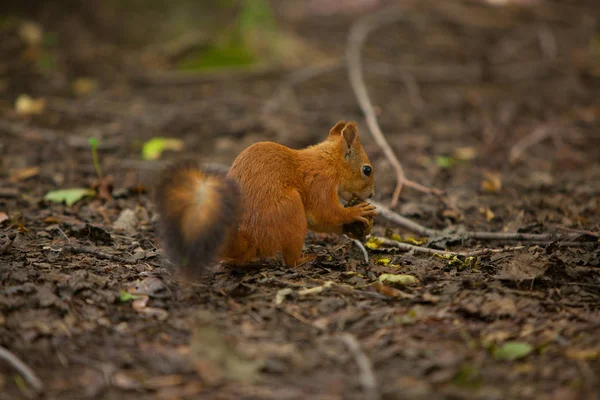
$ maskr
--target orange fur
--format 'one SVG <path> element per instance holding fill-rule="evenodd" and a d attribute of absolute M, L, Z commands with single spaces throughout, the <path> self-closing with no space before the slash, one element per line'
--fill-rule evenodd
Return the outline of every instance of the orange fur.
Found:
<path fill-rule="evenodd" d="M 300 150 L 295 150 L 273 142 L 259 142 L 248 147 L 236 158 L 226 178 L 218 177 L 206 177 L 199 169 L 196 173 L 205 179 L 195 179 L 192 172 L 185 178 L 186 182 L 179 182 L 175 179 L 163 184 L 159 199 L 164 200 L 162 210 L 187 210 L 178 214 L 178 223 L 183 231 L 183 237 L 195 237 L 220 222 L 211 217 L 218 214 L 213 211 L 219 208 L 220 192 L 215 189 L 220 182 L 234 182 L 239 192 L 239 214 L 233 227 L 226 231 L 223 238 L 223 247 L 219 246 L 218 259 L 236 263 L 247 263 L 254 260 L 268 258 L 281 254 L 286 265 L 296 265 L 300 259 L 307 229 L 323 232 L 341 233 L 343 224 L 358 221 L 367 222 L 365 217 L 376 215 L 375 208 L 367 203 L 347 208 L 342 207 L 340 199 L 347 201 L 354 196 L 365 200 L 374 194 L 374 175 L 370 161 L 360 143 L 356 122 L 339 121 L 331 130 L 327 139 L 316 145 Z M 368 177 L 363 171 L 366 165 L 372 169 Z"/>

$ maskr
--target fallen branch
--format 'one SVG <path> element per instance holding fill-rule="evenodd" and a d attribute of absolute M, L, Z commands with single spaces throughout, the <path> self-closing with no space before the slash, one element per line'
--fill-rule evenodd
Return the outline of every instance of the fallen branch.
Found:
<path fill-rule="evenodd" d="M 66 245 L 67 246 L 60 247 L 56 249 L 51 247 L 52 250 L 65 251 L 77 254 L 78 253 L 91 255 L 99 259 L 103 259 L 117 262 L 122 263 L 132 263 L 132 261 L 122 257 L 102 252 L 96 249 L 82 246 Z"/>
<path fill-rule="evenodd" d="M 271 113 L 277 110 L 281 105 L 286 94 L 290 92 L 295 86 L 319 76 L 336 71 L 342 68 L 344 65 L 340 62 L 336 62 L 319 65 L 312 65 L 304 68 L 298 69 L 290 73 L 288 77 L 279 84 L 274 93 L 267 101 L 263 107 L 263 113 Z"/>
<path fill-rule="evenodd" d="M 32 141 L 50 141 L 58 139 L 59 135 L 53 130 L 31 126 L 25 124 L 9 122 L 10 121 L 0 121 L 0 132 L 4 132 L 20 139 Z"/>
<path fill-rule="evenodd" d="M 369 257 L 366 249 L 360 240 L 356 239 L 351 239 L 354 243 L 361 251 L 363 253 L 364 259 L 366 263 L 369 263 Z"/>
<path fill-rule="evenodd" d="M 175 72 L 171 71 L 164 71 L 134 75 L 131 77 L 134 82 L 140 85 L 151 86 L 178 86 L 209 83 L 223 81 L 231 81 L 255 79 L 263 79 L 270 78 L 284 74 L 287 71 L 279 67 L 273 67 L 268 66 L 264 67 L 259 67 L 244 69 L 230 69 L 224 68 L 217 71 L 208 73 L 188 72 L 179 71 Z"/>
<path fill-rule="evenodd" d="M 377 144 L 382 148 L 384 154 L 395 170 L 397 182 L 391 201 L 391 206 L 394 207 L 397 203 L 401 191 L 406 179 L 402 166 L 389 145 L 378 124 L 376 114 L 369 97 L 362 71 L 361 49 L 369 34 L 373 30 L 386 24 L 392 23 L 404 18 L 404 14 L 401 9 L 395 7 L 391 9 L 387 8 L 374 13 L 360 20 L 352 26 L 349 33 L 346 53 L 349 78 L 350 82 L 352 88 L 366 120 L 367 125 Z"/>
<path fill-rule="evenodd" d="M 551 233 L 537 234 L 513 232 L 496 232 L 474 231 L 456 232 L 469 239 L 482 240 L 528 241 L 548 242 L 558 240 L 572 240 L 583 236 L 578 232 L 570 232 L 562 234 L 558 233 Z M 447 235 L 444 231 L 428 228 L 398 214 L 386 207 L 374 201 L 370 203 L 375 205 L 379 216 L 413 233 L 418 235 L 432 238 Z"/>
<path fill-rule="evenodd" d="M 366 120 L 367 125 L 373 137 L 396 172 L 397 183 L 390 204 L 392 208 L 396 205 L 403 186 L 403 184 L 430 194 L 435 192 L 423 186 L 410 181 L 406 178 L 401 164 L 391 148 L 379 126 L 374 108 L 370 100 L 364 79 L 362 70 L 361 49 L 371 31 L 384 25 L 392 23 L 405 18 L 405 11 L 398 7 L 389 7 L 376 12 L 358 21 L 351 27 L 348 39 L 346 53 L 349 78 L 351 86 Z"/>
<path fill-rule="evenodd" d="M 547 125 L 544 125 L 537 128 L 514 144 L 509 153 L 509 163 L 513 164 L 519 160 L 524 152 L 531 147 L 543 141 L 555 133 L 554 129 Z"/>
<path fill-rule="evenodd" d="M 0 358 L 10 364 L 21 375 L 37 392 L 43 390 L 44 386 L 42 382 L 31 368 L 22 361 L 15 355 L 7 349 L 0 346 Z"/>
<path fill-rule="evenodd" d="M 378 391 L 376 378 L 373 369 L 371 361 L 362 350 L 358 341 L 354 335 L 347 333 L 342 333 L 341 339 L 355 359 L 359 369 L 359 380 L 364 392 L 364 399 L 369 400 L 375 400 L 380 399 L 380 395 Z"/>
<path fill-rule="evenodd" d="M 495 254 L 515 251 L 524 249 L 524 246 L 518 246 L 496 249 L 487 248 L 478 250 L 462 252 L 460 251 L 449 251 L 433 249 L 401 242 L 395 240 L 379 237 L 374 237 L 375 240 L 385 245 L 394 247 L 404 251 L 412 251 L 427 254 L 454 255 L 466 257 L 471 257 Z"/>

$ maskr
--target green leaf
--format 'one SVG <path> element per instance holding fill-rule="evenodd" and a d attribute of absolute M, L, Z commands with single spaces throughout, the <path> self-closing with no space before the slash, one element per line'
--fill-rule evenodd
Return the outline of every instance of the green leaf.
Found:
<path fill-rule="evenodd" d="M 95 196 L 96 192 L 94 190 L 83 188 L 75 188 L 73 189 L 67 189 L 52 191 L 48 192 L 44 197 L 44 200 L 54 202 L 60 203 L 64 202 L 68 206 L 72 206 L 83 198 L 87 196 Z"/>
<path fill-rule="evenodd" d="M 271 6 L 267 0 L 249 0 L 244 3 L 239 15 L 239 23 L 242 36 L 249 34 L 256 30 L 262 30 L 275 31 L 277 27 L 276 21 L 272 11 Z"/>
<path fill-rule="evenodd" d="M 135 300 L 141 297 L 142 296 L 137 296 L 128 292 L 124 290 L 120 290 L 119 299 L 120 302 L 127 302 Z"/>
<path fill-rule="evenodd" d="M 463 365 L 456 374 L 453 379 L 453 383 L 459 386 L 470 388 L 477 388 L 482 384 L 482 380 L 480 372 L 475 366 L 467 365 Z"/>
<path fill-rule="evenodd" d="M 457 160 L 455 158 L 447 156 L 437 156 L 435 159 L 435 163 L 438 167 L 443 168 L 445 169 L 450 168 L 455 165 Z"/>
<path fill-rule="evenodd" d="M 221 45 L 214 46 L 191 53 L 179 62 L 178 67 L 182 70 L 192 71 L 207 70 L 216 70 L 225 68 L 246 67 L 253 65 L 256 61 L 256 57 L 249 49 L 242 45 L 236 44 L 230 44 L 225 46 Z"/>
<path fill-rule="evenodd" d="M 159 159 L 163 151 L 168 150 L 179 151 L 183 149 L 184 143 L 183 141 L 179 139 L 156 137 L 144 143 L 142 150 L 142 158 L 145 160 L 155 160 Z"/>
<path fill-rule="evenodd" d="M 387 282 L 388 283 L 404 285 L 404 286 L 411 285 L 415 285 L 419 283 L 419 280 L 415 277 L 411 275 L 405 274 L 383 274 L 379 276 L 379 281 L 383 283 Z"/>
<path fill-rule="evenodd" d="M 493 356 L 497 359 L 511 361 L 523 358 L 530 354 L 533 350 L 533 346 L 525 342 L 520 342 L 515 341 L 511 342 L 505 342 L 502 346 L 495 348 L 493 352 Z"/>

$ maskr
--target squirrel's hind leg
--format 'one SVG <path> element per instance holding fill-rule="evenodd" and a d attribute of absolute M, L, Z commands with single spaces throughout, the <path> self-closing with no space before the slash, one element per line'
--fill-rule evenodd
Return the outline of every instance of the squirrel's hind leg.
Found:
<path fill-rule="evenodd" d="M 302 240 L 302 243 L 294 248 L 288 248 L 284 249 L 283 254 L 283 262 L 284 266 L 291 266 L 293 267 L 298 265 L 300 261 L 302 255 L 302 251 L 304 240 Z"/>
<path fill-rule="evenodd" d="M 289 266 L 294 266 L 298 265 L 300 261 L 308 227 L 308 224 L 301 196 L 297 191 L 293 191 L 287 202 L 281 202 L 285 205 L 281 214 L 281 220 L 287 222 L 279 227 L 278 237 L 280 238 L 280 247 L 283 258 L 284 265 Z"/>

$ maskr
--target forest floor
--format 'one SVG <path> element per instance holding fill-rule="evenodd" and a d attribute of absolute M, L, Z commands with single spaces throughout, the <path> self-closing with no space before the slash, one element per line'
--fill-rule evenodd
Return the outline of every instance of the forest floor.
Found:
<path fill-rule="evenodd" d="M 8 362 L 0 361 L 0 398 L 104 399 L 428 399 L 445 398 L 600 399 L 600 158 L 600 7 L 581 4 L 547 5 L 521 10 L 441 2 L 435 6 L 407 9 L 407 21 L 388 25 L 372 33 L 363 52 L 366 81 L 383 130 L 411 180 L 447 191 L 447 201 L 405 188 L 394 211 L 430 228 L 510 232 L 580 232 L 587 244 L 554 242 L 526 243 L 522 250 L 479 257 L 476 265 L 382 247 L 369 250 L 369 263 L 364 263 L 361 251 L 346 237 L 308 235 L 305 249 L 314 259 L 296 269 L 274 264 L 234 271 L 216 265 L 203 282 L 182 282 L 165 265 L 154 231 L 149 191 L 159 163 L 141 160 L 140 145 L 153 137 L 180 138 L 186 145 L 180 152 L 165 152 L 162 161 L 189 157 L 228 165 L 245 146 L 260 140 L 272 140 L 297 148 L 321 141 L 338 119 L 356 120 L 376 172 L 376 200 L 388 205 L 396 182 L 393 170 L 368 132 L 344 68 L 326 71 L 291 87 L 289 73 L 278 70 L 252 76 L 219 76 L 179 83 L 131 66 L 132 56 L 124 46 L 97 44 L 84 18 L 64 10 L 63 23 L 72 38 L 59 42 L 57 71 L 40 75 L 18 52 L 23 51 L 17 32 L 6 28 L 0 50 L 0 204 L 0 344 L 28 365 L 44 384 L 39 394 Z M 286 25 L 318 52 L 343 59 L 348 30 L 357 15 L 289 17 Z M 86 197 L 72 206 L 44 201 L 45 193 L 62 188 L 90 188 L 97 178 L 88 138 L 99 138 L 99 159 L 105 179 L 113 179 L 110 195 Z M 443 245 L 452 250 L 498 248 L 519 243 L 464 240 L 450 230 Z M 14 101 L 23 93 L 46 100 L 38 113 L 17 113 Z M 376 282 L 384 274 L 411 274 L 419 282 L 402 288 Z M 378 216 L 373 230 L 377 235 L 415 236 Z M 525 136 L 547 133 L 549 137 L 516 153 L 514 148 Z M 73 95 L 71 82 L 82 75 L 93 79 L 79 82 L 83 94 Z"/>

